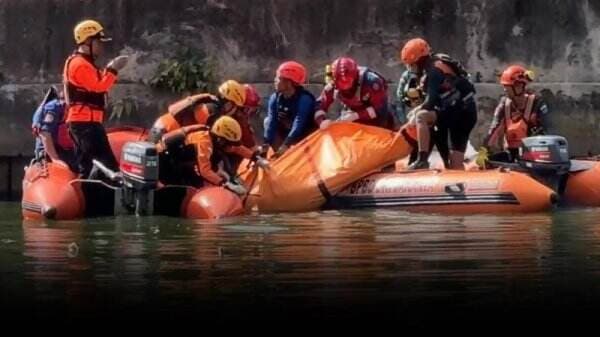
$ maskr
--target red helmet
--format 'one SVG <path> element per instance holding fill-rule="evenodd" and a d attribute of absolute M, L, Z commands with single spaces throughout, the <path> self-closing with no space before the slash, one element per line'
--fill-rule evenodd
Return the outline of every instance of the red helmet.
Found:
<path fill-rule="evenodd" d="M 260 96 L 255 87 L 249 84 L 244 85 L 246 97 L 245 98 L 244 107 L 249 107 L 254 108 L 259 106 L 260 104 Z"/>
<path fill-rule="evenodd" d="M 285 78 L 294 82 L 300 85 L 304 83 L 306 79 L 306 71 L 305 67 L 301 64 L 297 62 L 293 61 L 288 61 L 281 64 L 276 71 L 276 75 L 281 78 Z"/>
<path fill-rule="evenodd" d="M 533 72 L 532 72 L 521 66 L 517 65 L 510 65 L 502 74 L 500 80 L 501 84 L 511 86 L 518 82 L 525 84 L 533 80 Z"/>
<path fill-rule="evenodd" d="M 411 65 L 416 63 L 421 57 L 429 55 L 431 51 L 429 44 L 425 40 L 421 38 L 415 38 L 410 40 L 405 44 L 400 53 L 400 58 L 403 63 L 407 65 Z"/>
<path fill-rule="evenodd" d="M 331 68 L 335 87 L 341 90 L 348 90 L 353 86 L 354 82 L 358 76 L 359 72 L 357 63 L 353 59 L 346 57 L 342 57 L 335 60 L 332 64 Z"/>

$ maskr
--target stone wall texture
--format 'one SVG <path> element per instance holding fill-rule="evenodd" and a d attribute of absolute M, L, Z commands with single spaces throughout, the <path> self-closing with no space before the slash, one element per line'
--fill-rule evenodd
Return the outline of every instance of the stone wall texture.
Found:
<path fill-rule="evenodd" d="M 114 118 L 109 123 L 134 123 L 148 126 L 176 95 L 151 90 L 147 84 L 161 60 L 171 57 L 185 45 L 203 51 L 215 61 L 218 80 L 232 78 L 245 82 L 259 83 L 262 95 L 268 95 L 275 68 L 282 60 L 295 59 L 306 64 L 310 72 L 310 90 L 319 91 L 324 65 L 338 56 L 348 55 L 380 72 L 391 82 L 395 82 L 404 68 L 397 61 L 398 48 L 409 38 L 421 36 L 429 40 L 435 50 L 446 52 L 463 61 L 478 81 L 479 123 L 472 137 L 473 143 L 478 144 L 502 90 L 496 83 L 498 72 L 511 63 L 518 62 L 534 69 L 538 75 L 536 87 L 551 105 L 554 132 L 569 137 L 572 154 L 600 153 L 600 144 L 598 135 L 600 103 L 600 1 L 516 0 L 203 0 L 0 0 L 0 155 L 30 154 L 33 143 L 29 130 L 31 114 L 41 98 L 43 89 L 50 84 L 59 83 L 63 62 L 73 49 L 72 28 L 80 19 L 94 18 L 102 22 L 114 39 L 106 55 L 126 54 L 131 56 L 131 63 L 122 71 L 118 87 L 111 94 L 112 104 L 126 100 L 136 107 L 134 114 Z"/>

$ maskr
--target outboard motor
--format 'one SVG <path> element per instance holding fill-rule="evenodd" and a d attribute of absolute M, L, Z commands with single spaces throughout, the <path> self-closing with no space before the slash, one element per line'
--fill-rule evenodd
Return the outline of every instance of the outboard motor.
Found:
<path fill-rule="evenodd" d="M 154 191 L 157 187 L 159 177 L 158 156 L 157 150 L 155 144 L 147 142 L 138 141 L 136 142 L 128 142 L 123 146 L 120 164 L 120 170 L 122 174 L 124 186 L 123 202 L 126 208 L 135 210 L 136 215 L 153 215 Z"/>
<path fill-rule="evenodd" d="M 571 163 L 570 163 L 567 140 L 563 137 L 559 136 L 547 135 L 549 136 L 540 136 L 528 137 L 523 139 L 521 148 L 519 149 L 520 153 L 519 165 L 526 169 L 534 178 L 548 186 L 561 195 L 564 191 Z"/>

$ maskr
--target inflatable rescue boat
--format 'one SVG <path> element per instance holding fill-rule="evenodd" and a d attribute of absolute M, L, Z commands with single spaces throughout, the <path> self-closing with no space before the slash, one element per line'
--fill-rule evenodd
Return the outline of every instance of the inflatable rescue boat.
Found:
<path fill-rule="evenodd" d="M 164 186 L 158 182 L 158 158 L 155 145 L 144 141 L 146 130 L 141 128 L 126 127 L 107 130 L 107 134 L 113 151 L 120 162 L 120 173 L 112 172 L 98 162 L 94 162 L 95 168 L 101 171 L 109 178 L 108 182 L 90 179 L 81 179 L 67 167 L 58 163 L 42 162 L 33 162 L 25 168 L 23 183 L 22 214 L 25 219 L 46 219 L 67 220 L 85 217 L 112 216 L 121 214 L 158 215 L 176 216 L 194 219 L 210 219 L 241 215 L 244 211 L 241 199 L 233 193 L 221 187 L 207 187 L 199 189 L 188 186 Z"/>
<path fill-rule="evenodd" d="M 546 135 L 525 138 L 520 149 L 521 157 L 516 163 L 492 162 L 492 166 L 501 167 L 525 173 L 559 193 L 561 205 L 570 206 L 600 206 L 600 162 L 594 158 L 570 159 L 567 139 L 560 136 Z"/>
<path fill-rule="evenodd" d="M 467 171 L 456 171 L 440 169 L 404 172 L 405 161 L 396 163 L 396 172 L 376 173 L 356 181 L 328 200 L 325 208 L 355 208 L 394 207 L 414 211 L 453 213 L 487 213 L 544 211 L 556 204 L 571 206 L 600 206 L 600 161 L 593 158 L 569 159 L 567 140 L 559 136 L 537 136 L 524 139 L 521 151 L 521 159 L 514 163 L 489 161 L 491 168 L 481 169 L 472 162 L 466 164 Z M 444 167 L 440 163 L 433 163 L 434 167 Z"/>
<path fill-rule="evenodd" d="M 525 174 L 502 169 L 473 172 L 459 171 L 426 170 L 406 172 L 377 173 L 361 179 L 349 185 L 330 199 L 324 207 L 330 209 L 347 209 L 381 207 L 395 207 L 412 211 L 451 213 L 455 214 L 536 212 L 550 209 L 559 200 L 555 192 Z"/>

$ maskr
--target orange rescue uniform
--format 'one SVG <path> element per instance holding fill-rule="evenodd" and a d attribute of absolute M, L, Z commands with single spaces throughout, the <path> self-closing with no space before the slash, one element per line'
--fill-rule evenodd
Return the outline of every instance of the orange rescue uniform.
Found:
<path fill-rule="evenodd" d="M 68 105 L 66 122 L 93 122 L 102 123 L 104 118 L 104 113 L 106 101 L 105 96 L 115 83 L 117 79 L 116 71 L 109 69 L 100 70 L 94 64 L 90 56 L 78 53 L 75 53 L 67 59 L 63 73 L 63 79 L 65 87 L 66 100 Z"/>
<path fill-rule="evenodd" d="M 210 94 L 204 93 L 187 97 L 170 105 L 167 112 L 158 118 L 154 123 L 152 127 L 151 137 L 151 141 L 157 142 L 163 134 L 167 133 L 186 126 L 197 124 L 201 124 L 206 125 L 210 124 L 209 116 L 217 115 L 216 106 L 218 98 Z"/>
<path fill-rule="evenodd" d="M 196 172 L 203 180 L 215 185 L 222 185 L 227 180 L 214 171 L 212 167 L 212 158 L 215 152 L 212 138 L 209 130 L 205 127 L 188 126 L 187 128 L 179 129 L 164 136 L 158 146 L 159 153 L 174 147 L 178 147 L 177 142 L 181 142 L 181 138 L 173 142 L 168 139 L 176 139 L 182 136 L 180 132 L 187 133 L 183 139 L 184 147 L 193 147 L 196 159 Z M 244 158 L 251 159 L 255 159 L 255 152 L 248 148 L 242 145 L 235 146 L 229 145 L 222 150 L 227 154 L 236 155 Z M 185 132 L 188 130 L 194 130 L 189 133 Z"/>

